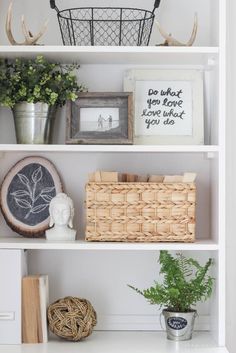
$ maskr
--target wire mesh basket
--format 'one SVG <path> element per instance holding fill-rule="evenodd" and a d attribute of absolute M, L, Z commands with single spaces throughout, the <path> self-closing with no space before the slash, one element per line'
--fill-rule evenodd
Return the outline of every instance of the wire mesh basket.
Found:
<path fill-rule="evenodd" d="M 84 7 L 67 9 L 60 11 L 56 5 L 55 0 L 50 0 L 51 8 L 56 10 L 61 33 L 63 42 L 64 45 L 97 46 L 147 46 L 149 43 L 155 16 L 155 11 L 159 6 L 161 0 L 155 0 L 153 11 L 135 8 L 103 7 Z"/>

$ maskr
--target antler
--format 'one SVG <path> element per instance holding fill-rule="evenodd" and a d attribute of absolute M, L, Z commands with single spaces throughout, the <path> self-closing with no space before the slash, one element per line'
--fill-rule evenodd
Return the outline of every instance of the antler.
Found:
<path fill-rule="evenodd" d="M 11 2 L 8 9 L 6 20 L 6 26 L 5 24 L 6 33 L 10 43 L 13 45 L 35 45 L 39 38 L 43 36 L 47 29 L 48 24 L 48 20 L 46 21 L 37 35 L 32 35 L 32 34 L 28 29 L 25 22 L 24 16 L 22 16 L 21 21 L 22 25 L 22 29 L 25 39 L 25 41 L 21 43 L 17 43 L 14 38 L 12 32 L 11 28 L 12 18 L 12 11 L 13 3 Z"/>
<path fill-rule="evenodd" d="M 163 30 L 158 22 L 155 23 L 157 24 L 160 34 L 165 38 L 165 42 L 162 44 L 160 45 L 167 46 L 192 46 L 196 38 L 197 31 L 198 27 L 198 20 L 197 15 L 195 12 L 194 19 L 194 23 L 192 33 L 190 38 L 188 42 L 186 43 L 182 43 L 175 39 L 172 35 L 167 33 Z"/>

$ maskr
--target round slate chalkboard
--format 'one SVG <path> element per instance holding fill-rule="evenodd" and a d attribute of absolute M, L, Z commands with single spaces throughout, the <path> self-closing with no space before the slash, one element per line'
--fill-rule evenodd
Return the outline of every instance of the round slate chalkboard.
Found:
<path fill-rule="evenodd" d="M 28 157 L 21 160 L 9 171 L 4 180 L 1 187 L 0 199 L 2 212 L 7 223 L 13 230 L 22 235 L 28 237 L 39 237 L 43 235 L 49 224 L 49 204 L 52 198 L 58 193 L 62 192 L 62 184 L 59 176 L 53 164 L 47 159 L 40 157 Z"/>

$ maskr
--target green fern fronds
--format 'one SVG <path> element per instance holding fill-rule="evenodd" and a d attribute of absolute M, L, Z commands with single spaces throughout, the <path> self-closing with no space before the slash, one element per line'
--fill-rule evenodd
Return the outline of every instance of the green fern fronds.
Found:
<path fill-rule="evenodd" d="M 206 300 L 211 296 L 215 279 L 208 274 L 208 272 L 213 263 L 213 259 L 209 259 L 203 267 L 193 258 L 187 258 L 179 252 L 176 257 L 172 256 L 167 250 L 161 250 L 159 259 L 160 267 L 160 274 L 164 275 L 163 283 L 154 282 L 155 285 L 147 289 L 141 290 L 130 285 L 128 285 L 129 287 L 146 298 L 150 304 L 157 304 L 161 307 L 164 306 L 172 311 L 183 312 L 191 310 L 191 307 L 196 305 L 197 302 Z"/>

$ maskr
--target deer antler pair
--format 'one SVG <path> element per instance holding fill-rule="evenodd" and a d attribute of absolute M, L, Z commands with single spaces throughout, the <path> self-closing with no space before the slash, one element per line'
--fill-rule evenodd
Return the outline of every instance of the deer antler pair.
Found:
<path fill-rule="evenodd" d="M 32 35 L 32 34 L 28 29 L 26 25 L 24 15 L 23 15 L 21 19 L 22 29 L 25 39 L 25 41 L 21 43 L 17 43 L 13 36 L 11 28 L 12 18 L 12 11 L 13 3 L 11 2 L 8 9 L 5 29 L 6 27 L 6 33 L 10 43 L 13 45 L 35 45 L 39 38 L 43 36 L 43 35 L 46 31 L 48 25 L 48 21 L 46 21 L 42 28 L 37 35 Z"/>
<path fill-rule="evenodd" d="M 164 46 L 192 46 L 196 38 L 197 31 L 198 27 L 198 20 L 196 12 L 194 18 L 194 23 L 192 33 L 190 38 L 188 42 L 186 43 L 182 43 L 175 39 L 172 35 L 167 33 L 163 30 L 158 22 L 155 23 L 157 24 L 160 34 L 165 38 L 165 42 L 162 44 L 159 45 Z"/>

